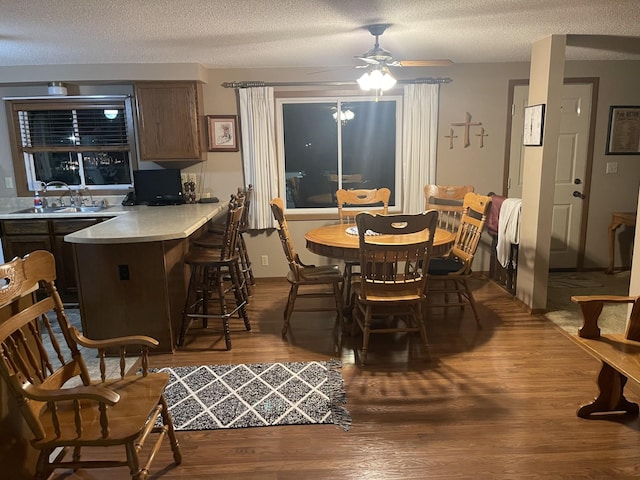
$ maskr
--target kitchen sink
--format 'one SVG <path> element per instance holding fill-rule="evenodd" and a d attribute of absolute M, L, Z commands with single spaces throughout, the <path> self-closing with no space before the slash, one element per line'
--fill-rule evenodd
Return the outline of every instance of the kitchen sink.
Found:
<path fill-rule="evenodd" d="M 11 212 L 13 214 L 62 214 L 85 213 L 93 213 L 102 211 L 110 207 L 96 206 L 69 206 L 63 207 L 57 206 L 59 207 L 44 207 L 38 210 L 33 207 Z"/>
<path fill-rule="evenodd" d="M 99 212 L 109 207 L 93 206 L 71 206 L 67 207 L 60 207 L 52 213 L 88 213 Z"/>

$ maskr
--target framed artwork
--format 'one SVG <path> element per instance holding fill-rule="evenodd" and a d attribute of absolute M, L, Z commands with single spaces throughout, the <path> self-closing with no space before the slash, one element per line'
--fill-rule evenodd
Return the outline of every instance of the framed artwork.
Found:
<path fill-rule="evenodd" d="M 224 151 L 235 152 L 239 150 L 238 140 L 237 117 L 236 115 L 207 115 L 208 147 L 208 151 L 215 152 L 222 152 Z"/>
<path fill-rule="evenodd" d="M 525 107 L 524 116 L 523 146 L 542 146 L 544 121 L 545 104 L 542 104 Z"/>
<path fill-rule="evenodd" d="M 635 155 L 640 154 L 640 106 L 610 106 L 609 119 L 606 149 L 605 154 L 610 155 Z"/>

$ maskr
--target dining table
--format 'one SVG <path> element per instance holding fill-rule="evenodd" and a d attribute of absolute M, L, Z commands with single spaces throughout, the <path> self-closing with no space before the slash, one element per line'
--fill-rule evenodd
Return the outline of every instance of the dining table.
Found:
<path fill-rule="evenodd" d="M 354 224 L 331 224 L 310 230 L 305 233 L 306 246 L 309 251 L 318 255 L 348 261 L 359 261 L 359 238 Z M 441 256 L 447 254 L 455 239 L 455 232 L 451 232 L 438 228 L 435 233 L 433 245 L 432 256 Z M 400 241 L 404 243 L 413 239 L 417 242 L 423 241 L 424 233 L 417 233 L 410 236 L 406 235 L 397 236 L 393 235 L 380 235 L 376 241 L 392 243 Z"/>

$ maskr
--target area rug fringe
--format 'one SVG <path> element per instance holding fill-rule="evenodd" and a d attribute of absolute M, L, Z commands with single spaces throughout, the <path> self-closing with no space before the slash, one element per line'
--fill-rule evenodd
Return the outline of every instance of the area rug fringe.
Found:
<path fill-rule="evenodd" d="M 347 402 L 343 379 L 341 372 L 342 362 L 336 359 L 331 359 L 327 362 L 328 376 L 327 380 L 330 391 L 330 407 L 332 414 L 333 422 L 345 431 L 349 431 L 352 421 L 351 416 L 348 411 L 344 406 Z"/>

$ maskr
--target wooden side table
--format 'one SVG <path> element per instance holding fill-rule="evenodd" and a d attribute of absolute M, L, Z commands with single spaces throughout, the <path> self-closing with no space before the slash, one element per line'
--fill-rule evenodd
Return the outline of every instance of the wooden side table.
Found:
<path fill-rule="evenodd" d="M 611 214 L 611 222 L 609 226 L 609 258 L 610 256 L 609 266 L 605 273 L 612 274 L 614 269 L 615 245 L 615 240 L 616 230 L 622 225 L 635 227 L 636 223 L 637 212 L 615 212 Z"/>

